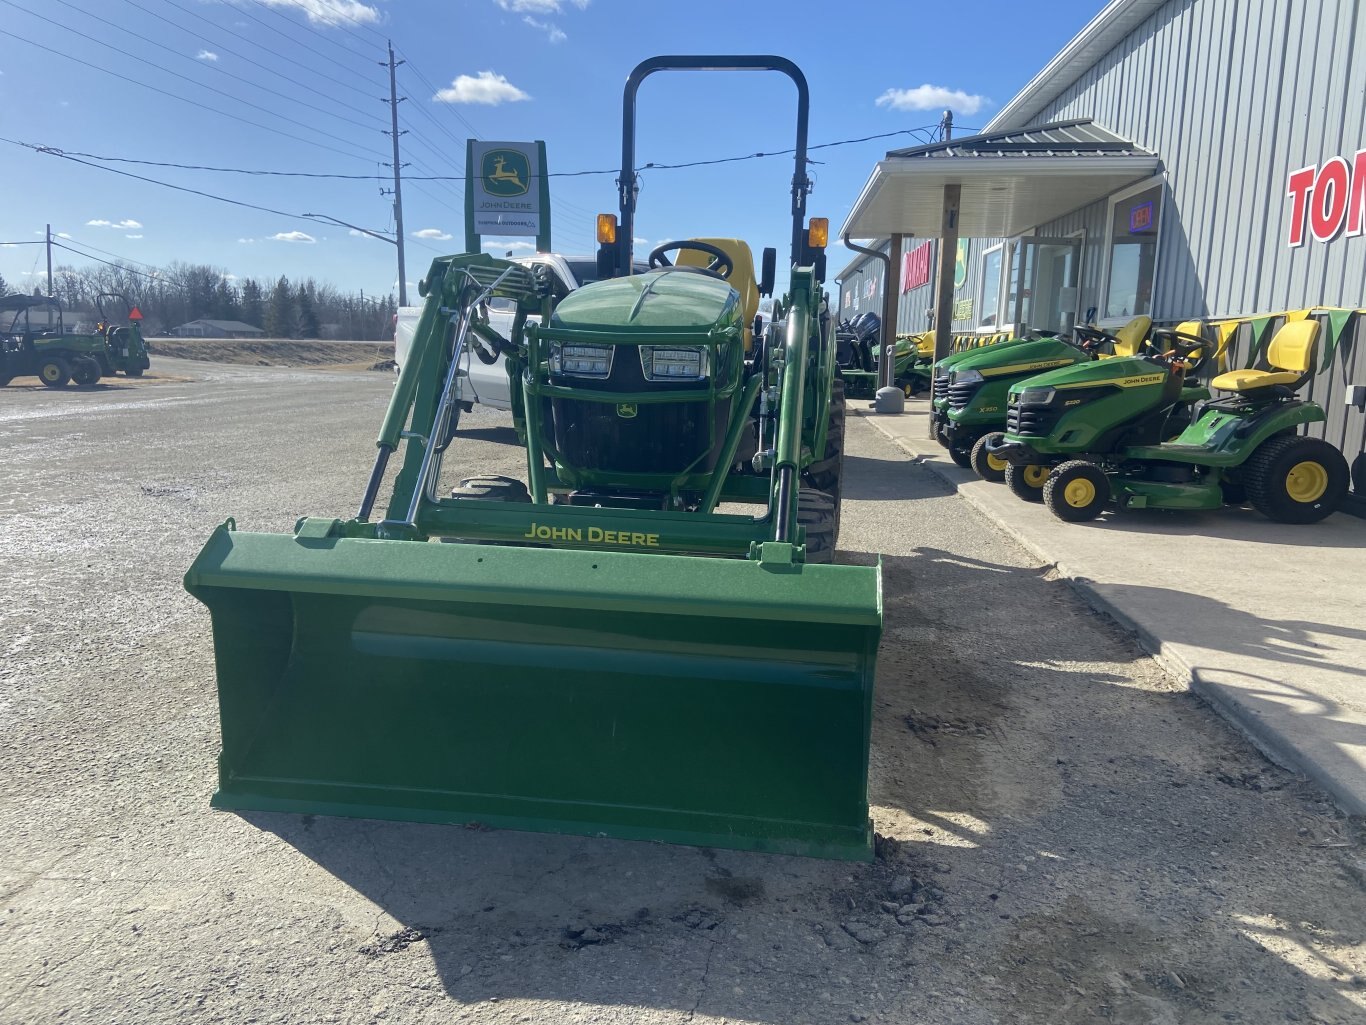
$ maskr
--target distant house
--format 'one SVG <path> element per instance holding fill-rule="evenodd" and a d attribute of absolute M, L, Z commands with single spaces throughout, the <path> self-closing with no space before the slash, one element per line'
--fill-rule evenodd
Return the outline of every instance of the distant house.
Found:
<path fill-rule="evenodd" d="M 239 338 L 255 339 L 265 337 L 265 332 L 261 329 L 240 321 L 226 320 L 198 319 L 171 329 L 170 334 L 175 337 L 228 339 Z"/>

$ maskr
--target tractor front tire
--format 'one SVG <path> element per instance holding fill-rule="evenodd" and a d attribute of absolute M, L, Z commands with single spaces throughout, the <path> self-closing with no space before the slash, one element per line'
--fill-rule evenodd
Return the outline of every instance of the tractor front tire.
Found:
<path fill-rule="evenodd" d="M 1052 471 L 1042 489 L 1043 502 L 1056 517 L 1069 522 L 1081 522 L 1095 519 L 1105 508 L 1111 498 L 1111 489 L 1108 477 L 1100 467 L 1090 461 L 1074 460 L 1062 464 Z"/>
<path fill-rule="evenodd" d="M 1322 439 L 1292 435 L 1272 438 L 1261 445 L 1244 464 L 1242 475 L 1249 501 L 1260 512 L 1273 521 L 1290 524 L 1306 524 L 1318 522 L 1338 509 L 1348 489 L 1350 473 L 1346 460 L 1337 448 Z"/>
<path fill-rule="evenodd" d="M 76 385 L 82 387 L 89 387 L 98 383 L 102 376 L 102 371 L 98 361 L 92 357 L 84 356 L 72 360 L 71 378 Z"/>
<path fill-rule="evenodd" d="M 987 448 L 988 442 L 999 441 L 1004 435 L 1000 432 L 992 432 L 979 439 L 972 449 L 970 459 L 971 468 L 983 479 L 990 482 L 999 483 L 1004 481 L 1006 471 L 1010 464 L 1005 460 L 988 452 Z"/>
<path fill-rule="evenodd" d="M 1043 502 L 1043 488 L 1049 476 L 1049 467 L 1036 464 L 1020 465 L 1010 464 L 1004 472 L 1004 482 L 1015 495 L 1025 501 L 1032 502 Z"/>
<path fill-rule="evenodd" d="M 972 468 L 972 454 L 976 443 L 975 439 L 972 443 L 953 443 L 948 448 L 950 457 L 955 464 L 963 469 Z"/>
<path fill-rule="evenodd" d="M 833 382 L 825 449 L 822 458 L 811 463 L 803 474 L 803 482 L 807 487 L 833 495 L 838 495 L 842 476 L 846 414 L 845 403 L 845 381 L 838 379 Z"/>
<path fill-rule="evenodd" d="M 815 489 L 801 488 L 798 495 L 798 523 L 806 529 L 806 562 L 814 564 L 830 564 L 834 562 L 838 531 L 838 503 L 835 498 Z"/>
<path fill-rule="evenodd" d="M 52 357 L 43 360 L 38 369 L 38 375 L 44 385 L 53 388 L 64 388 L 71 379 L 71 369 L 67 361 L 59 357 Z"/>
<path fill-rule="evenodd" d="M 461 480 L 451 493 L 451 498 L 466 498 L 513 503 L 531 503 L 531 498 L 525 484 L 519 480 L 498 475 L 483 475 Z"/>

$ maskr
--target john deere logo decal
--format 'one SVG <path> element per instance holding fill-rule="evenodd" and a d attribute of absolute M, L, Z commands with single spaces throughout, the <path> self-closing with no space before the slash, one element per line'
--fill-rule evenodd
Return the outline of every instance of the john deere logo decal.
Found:
<path fill-rule="evenodd" d="M 530 190 L 530 171 L 528 159 L 523 153 L 512 150 L 490 150 L 484 154 L 482 164 L 482 178 L 485 191 L 491 196 L 512 197 L 524 195 Z"/>
<path fill-rule="evenodd" d="M 621 418 L 633 418 L 637 416 L 637 405 L 634 403 L 621 403 L 616 406 L 617 415 Z"/>

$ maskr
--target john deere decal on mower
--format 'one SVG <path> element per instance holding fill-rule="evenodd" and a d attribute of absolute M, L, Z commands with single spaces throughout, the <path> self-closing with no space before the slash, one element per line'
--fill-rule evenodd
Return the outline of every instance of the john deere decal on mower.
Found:
<path fill-rule="evenodd" d="M 758 280 L 749 246 L 736 239 L 683 239 L 655 247 L 646 273 L 631 274 L 635 189 L 620 189 L 620 220 L 599 218 L 601 279 L 554 303 L 548 283 L 521 265 L 474 253 L 436 259 L 422 285 L 425 307 L 382 427 L 373 472 L 353 519 L 303 518 L 292 536 L 239 532 L 231 521 L 216 530 L 186 576 L 186 587 L 212 610 L 223 738 L 215 806 L 496 825 L 861 859 L 872 857 L 866 792 L 874 665 L 881 624 L 880 569 L 832 565 L 839 517 L 844 411 L 832 333 L 820 322 L 826 224 L 805 225 L 808 92 L 802 72 L 778 56 L 653 58 L 633 70 L 625 89 L 623 183 L 632 181 L 636 89 L 654 72 L 715 67 L 780 71 L 795 84 L 798 102 L 788 288 L 766 330 L 752 336 L 759 296 L 773 290 L 777 251 L 766 249 Z M 465 364 L 473 341 L 505 355 L 516 430 L 526 449 L 526 479 L 467 477 L 448 496 L 437 491 L 443 457 L 457 453 Z M 508 338 L 493 332 L 482 312 L 494 297 L 516 305 Z M 391 455 L 402 457 L 383 513 L 374 513 Z M 758 513 L 717 511 L 730 502 L 760 507 Z"/>

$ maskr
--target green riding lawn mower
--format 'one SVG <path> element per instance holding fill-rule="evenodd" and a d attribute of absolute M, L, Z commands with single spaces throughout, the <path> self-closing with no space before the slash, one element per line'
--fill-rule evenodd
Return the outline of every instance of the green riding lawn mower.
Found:
<path fill-rule="evenodd" d="M 1114 334 L 1090 326 L 1075 327 L 1072 338 L 1035 334 L 1008 342 L 966 350 L 941 361 L 936 374 L 931 415 L 931 430 L 958 466 L 971 467 L 983 478 L 995 481 L 1005 480 L 1007 465 L 986 451 L 986 440 L 1006 427 L 1007 395 L 1014 384 L 1046 371 L 1078 364 L 1089 364 L 1107 355 L 1130 356 L 1138 351 L 1152 323 L 1148 317 L 1136 317 Z"/>
<path fill-rule="evenodd" d="M 103 294 L 96 299 L 101 319 L 94 334 L 67 331 L 61 304 L 52 297 L 16 295 L 0 298 L 0 387 L 17 377 L 36 376 L 48 387 L 61 388 L 73 382 L 79 386 L 94 386 L 102 377 L 121 372 L 130 377 L 139 377 L 150 366 L 147 351 L 135 318 L 128 319 L 128 315 L 136 312 L 121 295 Z M 119 302 L 127 324 L 115 324 L 109 314 L 120 310 Z"/>
<path fill-rule="evenodd" d="M 875 657 L 881 628 L 880 567 L 832 565 L 840 500 L 843 406 L 835 374 L 834 330 L 823 314 L 824 224 L 805 225 L 808 90 L 799 68 L 779 56 L 657 57 L 636 66 L 626 83 L 619 219 L 599 218 L 599 267 L 605 275 L 555 303 L 549 281 L 524 266 L 477 253 L 435 259 L 421 286 L 424 309 L 378 438 L 378 455 L 355 517 L 300 519 L 292 536 L 242 532 L 231 519 L 214 532 L 184 581 L 212 614 L 223 735 L 215 807 L 349 815 L 614 836 L 854 859 L 872 858 L 867 779 Z M 789 287 L 768 327 L 752 338 L 750 302 L 773 288 L 777 252 L 766 249 L 758 284 L 744 243 L 689 238 L 656 247 L 646 273 L 632 273 L 635 108 L 638 85 L 654 72 L 711 68 L 778 70 L 796 85 L 797 107 Z M 505 356 L 517 435 L 526 450 L 526 478 L 467 477 L 443 492 L 442 459 L 458 448 L 467 352 L 475 341 Z M 481 309 L 496 297 L 517 310 L 506 338 L 491 328 Z"/>
<path fill-rule="evenodd" d="M 1315 523 L 1338 509 L 1350 483 L 1344 456 L 1328 442 L 1297 434 L 1299 426 L 1326 420 L 1320 405 L 1294 395 L 1312 377 L 1320 325 L 1316 320 L 1300 320 L 1281 327 L 1266 350 L 1269 369 L 1236 370 L 1214 377 L 1210 386 L 1230 397 L 1196 403 L 1188 420 L 1172 419 L 1184 407 L 1185 377 L 1211 346 L 1193 323 L 1154 332 L 1154 349 L 1138 357 L 1052 371 L 1011 387 L 1007 431 L 989 447 L 993 455 L 1010 463 L 1011 471 L 1043 478 L 1036 493 L 1055 515 L 1070 522 L 1094 519 L 1113 501 L 1122 509 L 1212 509 L 1246 500 L 1267 517 L 1283 523 Z"/>

